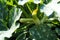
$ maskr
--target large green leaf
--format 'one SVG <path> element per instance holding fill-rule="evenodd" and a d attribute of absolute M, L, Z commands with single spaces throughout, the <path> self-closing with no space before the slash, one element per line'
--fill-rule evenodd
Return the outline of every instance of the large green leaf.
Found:
<path fill-rule="evenodd" d="M 37 26 L 32 27 L 29 31 L 30 31 L 30 36 L 32 39 L 39 40 L 56 40 L 56 36 L 54 31 L 52 31 L 50 27 L 45 24 L 41 25 L 39 27 Z"/>
<path fill-rule="evenodd" d="M 7 14 L 8 11 L 6 7 L 6 5 L 4 1 L 3 4 L 0 0 L 0 28 L 1 26 L 0 30 L 4 30 L 8 29 L 7 24 L 8 19 L 7 21 L 8 12 Z"/>

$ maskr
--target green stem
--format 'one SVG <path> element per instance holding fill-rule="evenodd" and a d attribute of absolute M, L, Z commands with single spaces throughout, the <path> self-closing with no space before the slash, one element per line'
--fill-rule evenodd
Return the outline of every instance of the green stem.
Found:
<path fill-rule="evenodd" d="M 26 17 L 30 17 L 24 9 L 24 8 L 20 6 L 20 8 L 21 8 L 23 12 Z"/>
<path fill-rule="evenodd" d="M 47 20 L 47 16 L 44 16 L 40 23 L 42 24 Z"/>
<path fill-rule="evenodd" d="M 33 20 L 36 25 L 40 25 L 40 21 L 38 17 L 35 15 L 31 16 L 33 17 Z"/>
<path fill-rule="evenodd" d="M 38 6 L 39 6 L 37 3 L 37 8 L 38 10 Z"/>
<path fill-rule="evenodd" d="M 30 12 L 32 13 L 32 11 L 28 4 L 27 5 L 27 6 Z"/>

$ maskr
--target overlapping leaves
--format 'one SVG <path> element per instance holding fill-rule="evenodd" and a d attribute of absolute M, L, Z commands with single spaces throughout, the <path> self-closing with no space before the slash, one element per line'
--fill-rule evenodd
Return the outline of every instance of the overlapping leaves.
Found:
<path fill-rule="evenodd" d="M 57 40 L 58 37 L 59 39 L 60 33 L 59 29 L 60 31 L 60 26 L 59 28 L 60 24 L 60 23 L 54 15 L 53 17 L 54 13 L 53 12 L 53 16 L 52 14 L 48 17 L 45 15 L 43 15 L 45 14 L 40 12 L 40 8 L 44 6 L 41 5 L 44 5 L 39 3 L 37 4 L 36 4 L 31 1 L 26 3 L 22 6 L 23 5 L 18 5 L 18 1 L 14 0 L 16 1 L 12 0 L 9 0 L 11 1 L 7 0 L 4 2 L 5 1 L 0 1 L 0 31 L 5 30 L 6 30 L 11 27 L 12 24 L 14 20 L 14 8 L 16 5 L 19 9 L 20 7 L 23 12 L 21 16 L 21 19 L 17 21 L 17 25 L 19 21 L 20 25 L 21 24 L 19 28 L 14 32 L 10 38 L 6 38 L 6 40 Z M 33 16 L 32 18 L 32 13 L 37 7 L 38 7 L 38 10 L 36 15 L 33 15 L 38 18 L 40 22 L 39 21 L 40 25 L 35 25 L 37 24 L 36 20 L 35 22 Z M 44 0 L 44 3 L 47 4 L 51 1 L 50 0 L 46 0 L 48 1 Z M 55 18 L 52 20 L 48 20 L 51 18 Z M 18 10 L 17 9 L 17 11 L 18 11 Z M 38 5 L 38 6 L 37 6 L 37 5 Z M 31 12 L 31 11 L 32 11 L 32 12 Z"/>

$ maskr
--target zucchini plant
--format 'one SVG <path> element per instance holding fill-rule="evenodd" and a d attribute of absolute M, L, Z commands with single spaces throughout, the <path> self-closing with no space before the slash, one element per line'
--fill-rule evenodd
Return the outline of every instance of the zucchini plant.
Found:
<path fill-rule="evenodd" d="M 60 0 L 0 0 L 0 40 L 60 40 Z"/>

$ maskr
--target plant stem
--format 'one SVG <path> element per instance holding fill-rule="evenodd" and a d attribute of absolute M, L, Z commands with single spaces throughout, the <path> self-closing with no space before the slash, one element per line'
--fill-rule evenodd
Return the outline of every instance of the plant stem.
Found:
<path fill-rule="evenodd" d="M 28 4 L 27 5 L 27 6 L 30 12 L 32 13 L 32 11 Z"/>
<path fill-rule="evenodd" d="M 26 11 L 25 11 L 23 7 L 20 6 L 20 7 L 24 13 L 25 16 L 28 17 L 29 17 L 29 16 Z"/>

